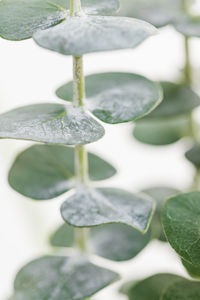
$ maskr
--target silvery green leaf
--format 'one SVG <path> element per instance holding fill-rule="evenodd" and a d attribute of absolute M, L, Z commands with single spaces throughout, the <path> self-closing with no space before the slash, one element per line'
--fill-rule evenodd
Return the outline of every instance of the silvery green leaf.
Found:
<path fill-rule="evenodd" d="M 18 155 L 9 172 L 9 183 L 13 189 L 22 194 L 33 199 L 49 199 L 54 198 L 66 192 L 75 186 L 74 153 L 74 149 L 65 146 L 57 145 L 33 145 Z M 102 180 L 111 177 L 117 172 L 110 164 L 99 157 L 91 153 L 88 154 L 89 172 L 89 177 L 93 180 Z"/>
<path fill-rule="evenodd" d="M 200 145 L 198 144 L 194 144 L 191 149 L 190 149 L 185 153 L 185 157 L 198 169 L 200 168 Z"/>
<path fill-rule="evenodd" d="M 182 0 L 121 0 L 121 5 L 119 13 L 119 15 L 123 16 L 132 17 L 144 20 L 152 24 L 157 27 L 161 27 L 169 24 L 173 22 L 176 17 L 181 13 L 182 13 Z"/>
<path fill-rule="evenodd" d="M 200 37 L 200 17 L 195 17 L 185 16 L 181 18 L 178 18 L 176 22 L 174 23 L 175 29 L 181 33 L 185 36 L 190 37 Z"/>
<path fill-rule="evenodd" d="M 6 39 L 13 40 L 21 40 L 26 39 L 32 37 L 33 34 L 39 30 L 43 30 L 49 28 L 58 24 L 64 20 L 69 16 L 70 0 L 3 0 L 0 3 L 0 36 Z M 105 0 L 101 1 L 97 0 L 82 0 L 82 9 L 84 13 L 94 15 L 108 15 L 116 11 L 119 7 L 119 0 Z"/>
<path fill-rule="evenodd" d="M 21 107 L 0 115 L 0 138 L 31 140 L 40 142 L 56 144 L 75 145 L 87 144 L 88 143 L 93 142 L 101 138 L 104 134 L 104 129 L 99 123 L 81 109 L 69 107 L 60 104 L 46 103 L 39 104 Z"/>
<path fill-rule="evenodd" d="M 65 55 L 69 55 L 80 56 L 87 53 L 123 49 L 134 48 L 148 37 L 156 33 L 156 29 L 151 25 L 143 21 L 129 18 L 122 17 L 88 16 L 69 17 L 63 22 L 53 27 L 46 30 L 41 30 L 34 34 L 34 39 L 40 46 Z"/>
<path fill-rule="evenodd" d="M 122 223 L 133 227 L 142 232 L 146 232 L 148 229 L 154 209 L 154 203 L 151 198 L 132 194 L 123 190 L 113 188 L 109 188 L 87 189 L 81 188 L 73 195 L 66 200 L 61 207 L 61 213 L 63 218 L 67 223 L 76 227 L 92 227 L 94 226 L 112 223 Z"/>
<path fill-rule="evenodd" d="M 129 226 L 121 224 L 109 224 L 107 225 L 103 225 L 91 228 L 90 233 L 90 252 L 110 260 L 117 261 L 123 261 L 128 260 L 134 258 L 137 254 L 143 250 L 150 240 L 150 230 L 145 234 L 141 233 L 135 229 Z M 75 242 L 74 235 L 74 227 L 65 224 L 58 228 L 51 238 L 51 245 L 58 247 L 73 247 Z"/>
<path fill-rule="evenodd" d="M 144 119 L 137 121 L 133 133 L 134 137 L 139 141 L 145 144 L 160 146 L 171 144 L 176 142 L 181 139 L 181 138 L 190 134 L 189 130 L 190 128 L 190 115 L 181 115 L 176 117 L 164 118 L 153 118 L 147 117 Z"/>
<path fill-rule="evenodd" d="M 84 258 L 78 257 L 71 257 L 73 258 L 58 256 L 46 256 L 35 260 L 29 263 L 21 269 L 17 275 L 14 283 L 15 293 L 15 300 L 40 300 L 78 300 L 87 298 L 115 281 L 119 278 L 118 274 L 107 269 L 99 267 L 91 263 Z"/>
<path fill-rule="evenodd" d="M 149 113 L 158 105 L 159 105 L 162 99 L 162 91 L 159 85 L 139 75 L 128 73 L 102 73 L 100 74 L 90 75 L 86 77 L 86 96 L 85 105 L 94 115 L 102 121 L 108 123 L 113 124 L 126 122 L 138 119 Z M 72 99 L 72 82 L 69 82 L 58 89 L 56 93 L 61 99 L 68 100 Z"/>

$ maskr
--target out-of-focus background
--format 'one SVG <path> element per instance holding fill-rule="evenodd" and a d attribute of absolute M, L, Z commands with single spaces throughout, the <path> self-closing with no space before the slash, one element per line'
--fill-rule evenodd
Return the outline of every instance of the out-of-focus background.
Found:
<path fill-rule="evenodd" d="M 0 299 L 5 299 L 11 294 L 13 281 L 16 272 L 23 264 L 39 255 L 52 251 L 48 243 L 48 237 L 55 228 L 62 223 L 59 208 L 65 196 L 50 201 L 33 201 L 18 194 L 10 188 L 7 182 L 7 173 L 16 155 L 32 143 L 27 142 L 10 140 L 0 140 L 0 195 L 1 199 L 0 218 Z M 117 167 L 118 175 L 102 184 L 106 186 L 115 186 L 124 188 L 135 192 L 153 185 L 169 185 L 184 191 L 191 183 L 194 170 L 190 164 L 184 158 L 184 151 L 187 147 L 187 143 L 180 141 L 170 146 L 159 147 L 145 146 L 134 140 L 132 136 L 133 123 L 122 125 L 106 125 L 106 134 L 104 138 L 93 144 L 87 146 L 87 149 L 96 153 L 107 159 Z M 0 114 L 18 106 L 41 102 L 60 101 L 54 94 L 56 88 L 72 78 L 72 59 L 40 48 L 31 40 L 19 42 L 11 42 L 0 39 Z M 174 81 L 179 76 L 184 63 L 183 38 L 170 27 L 159 30 L 159 34 L 146 41 L 135 50 L 120 51 L 86 55 L 84 59 L 85 69 L 85 74 L 109 71 L 127 71 L 141 74 L 153 80 L 165 80 Z M 122 274 L 123 279 L 136 279 L 158 272 L 173 272 L 187 276 L 175 254 L 165 243 L 154 241 L 133 261 L 121 263 L 107 263 Z M 200 39 L 192 39 L 193 64 L 196 70 L 195 80 L 200 90 Z M 94 299 L 117 299 L 113 289 L 107 289 L 97 295 Z M 197 109 L 196 115 L 200 122 L 200 114 Z M 118 299 L 125 299 L 123 295 Z M 200 10 L 200 5 L 195 8 Z"/>

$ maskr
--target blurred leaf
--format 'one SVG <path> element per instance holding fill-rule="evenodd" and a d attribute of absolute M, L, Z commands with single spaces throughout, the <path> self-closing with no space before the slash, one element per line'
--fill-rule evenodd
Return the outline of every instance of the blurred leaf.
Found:
<path fill-rule="evenodd" d="M 195 278 L 199 280 L 200 278 L 200 266 L 196 266 L 189 263 L 183 259 L 182 258 L 182 263 L 184 267 L 185 267 L 187 271 L 190 276 Z"/>
<path fill-rule="evenodd" d="M 191 112 L 192 110 L 200 105 L 200 99 L 198 95 L 188 87 L 184 85 L 171 83 L 172 82 L 161 82 L 161 85 L 163 89 L 164 95 L 164 99 L 161 103 L 148 117 L 151 118 L 157 118 L 170 117 L 178 115 L 182 115 L 186 113 Z"/>
<path fill-rule="evenodd" d="M 199 169 L 200 167 L 200 145 L 196 144 L 193 147 L 185 153 L 185 157 L 197 168 Z"/>
<path fill-rule="evenodd" d="M 161 187 L 155 187 L 144 189 L 142 192 L 148 195 L 153 199 L 156 201 L 156 209 L 153 218 L 151 226 L 152 230 L 152 234 L 153 238 L 157 238 L 162 241 L 166 241 L 166 239 L 165 235 L 163 231 L 161 220 L 161 213 L 163 205 L 166 199 L 173 195 L 178 193 L 179 191 L 173 188 L 169 187 L 165 187 L 159 186 Z"/>
<path fill-rule="evenodd" d="M 87 100 L 86 105 L 91 112 L 98 118 L 104 122 L 112 124 L 127 122 L 140 118 L 152 111 L 161 101 L 162 97 L 162 92 L 159 85 L 139 75 L 128 73 L 102 73 L 100 74 L 90 75 L 86 77 L 86 90 Z M 68 100 L 73 99 L 73 91 L 72 82 L 69 82 L 58 89 L 56 93 L 61 99 Z"/>
<path fill-rule="evenodd" d="M 33 34 L 39 30 L 43 30 L 58 24 L 69 16 L 67 9 L 71 8 L 70 7 L 70 0 L 25 0 L 2 0 L 0 3 L 0 36 L 6 39 L 13 40 L 21 40 L 26 39 L 32 37 Z M 100 0 L 82 0 L 82 8 L 84 13 L 94 15 L 109 15 L 119 9 L 119 0 Z"/>
<path fill-rule="evenodd" d="M 181 13 L 182 13 L 182 0 L 121 0 L 121 7 L 118 15 L 142 19 L 152 24 L 157 27 L 161 27 L 169 24 L 173 22 L 176 17 Z"/>
<path fill-rule="evenodd" d="M 73 17 L 69 18 L 60 24 L 46 30 L 37 31 L 34 35 L 34 39 L 40 46 L 65 55 L 69 55 L 80 56 L 84 54 L 93 52 L 114 50 L 121 49 L 134 48 L 148 37 L 156 33 L 156 29 L 151 25 L 143 21 L 126 18 L 116 17 L 89 16 L 85 17 Z"/>
<path fill-rule="evenodd" d="M 200 232 L 199 228 L 200 220 L 200 192 L 193 192 L 191 193 L 181 194 L 171 198 L 167 200 L 163 207 L 162 216 L 162 222 L 164 227 L 165 233 L 170 244 L 179 255 L 188 262 L 196 266 L 200 266 Z"/>
<path fill-rule="evenodd" d="M 147 231 L 152 217 L 154 206 L 152 199 L 147 196 L 143 197 L 118 189 L 110 188 L 89 189 L 89 190 L 82 188 L 64 202 L 61 208 L 61 213 L 64 220 L 69 224 L 78 227 L 92 227 L 94 226 L 112 223 L 122 223 L 133 227 L 141 232 L 145 232 Z"/>
<path fill-rule="evenodd" d="M 199 15 L 198 17 L 185 16 L 181 18 L 180 18 L 174 23 L 175 29 L 181 33 L 185 36 L 190 37 L 200 37 L 200 19 Z"/>
<path fill-rule="evenodd" d="M 56 299 L 75 300 L 84 299 L 92 295 L 115 281 L 119 278 L 118 274 L 109 270 L 97 266 L 82 258 L 73 257 L 73 258 L 57 256 L 50 256 L 48 257 L 42 257 L 29 263 L 19 271 L 16 277 L 14 285 L 16 293 L 15 300 L 33 300 L 38 299 L 43 300 L 50 299 Z"/>
<path fill-rule="evenodd" d="M 168 274 L 162 273 L 164 274 L 157 274 L 147 278 L 138 282 L 129 283 L 122 286 L 121 292 L 127 295 L 129 300 L 160 300 L 162 294 L 166 289 L 169 286 L 173 283 L 178 281 L 182 278 L 178 276 L 173 274 Z"/>
<path fill-rule="evenodd" d="M 25 140 L 30 140 L 47 143 L 71 145 L 80 145 L 93 142 L 101 138 L 104 134 L 104 128 L 90 116 L 79 108 L 71 108 L 60 104 L 46 103 L 33 105 L 24 106 L 0 115 L 0 138 L 20 139 Z"/>
<path fill-rule="evenodd" d="M 9 183 L 13 189 L 26 196 L 35 199 L 50 199 L 58 196 L 74 187 L 75 182 L 74 159 L 74 149 L 63 146 L 51 145 L 34 145 L 19 154 L 9 172 Z M 89 167 L 89 175 L 91 180 L 101 180 L 106 179 L 114 175 L 116 171 L 110 164 L 94 154 L 89 153 L 88 157 Z"/>
<path fill-rule="evenodd" d="M 97 227 L 91 228 L 91 239 L 90 237 L 91 252 L 108 259 L 115 261 L 123 261 L 128 260 L 134 258 L 137 254 L 143 250 L 150 240 L 150 231 L 144 235 L 139 232 L 135 229 L 125 225 L 121 224 L 109 224 L 107 225 L 102 225 Z M 74 244 L 74 227 L 65 224 L 58 228 L 58 229 L 51 238 L 51 245 L 58 247 L 72 247 Z"/>
<path fill-rule="evenodd" d="M 155 119 L 147 119 L 147 118 L 137 121 L 133 133 L 134 137 L 139 141 L 145 144 L 147 144 L 159 146 L 171 144 L 176 142 L 183 137 L 189 135 L 190 123 L 190 115 L 183 115 L 171 118 Z"/>
<path fill-rule="evenodd" d="M 199 282 L 195 282 L 183 279 L 179 281 L 178 281 L 169 286 L 162 296 L 161 300 L 191 300 L 199 300 L 200 298 L 200 284 Z"/>

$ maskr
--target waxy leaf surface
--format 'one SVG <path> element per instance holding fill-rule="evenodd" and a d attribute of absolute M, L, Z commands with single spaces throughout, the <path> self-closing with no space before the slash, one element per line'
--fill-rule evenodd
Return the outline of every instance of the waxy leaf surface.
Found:
<path fill-rule="evenodd" d="M 87 53 L 121 49 L 134 48 L 151 35 L 155 34 L 156 30 L 153 26 L 143 21 L 127 18 L 120 17 L 90 16 L 82 16 L 80 17 L 70 17 L 63 22 L 53 27 L 46 30 L 41 30 L 34 34 L 34 39 L 40 46 L 65 55 L 69 55 L 80 56 Z"/>
<path fill-rule="evenodd" d="M 35 199 L 50 199 L 58 196 L 74 187 L 75 183 L 74 156 L 74 149 L 65 146 L 53 145 L 34 145 L 18 155 L 9 173 L 9 183 L 13 189 L 26 196 Z M 116 171 L 110 164 L 99 157 L 91 153 L 88 154 L 89 172 L 89 176 L 91 180 L 101 180 L 106 179 L 114 175 Z"/>
<path fill-rule="evenodd" d="M 197 144 L 195 144 L 192 148 L 185 153 L 185 157 L 197 168 L 199 169 L 200 167 L 200 146 Z"/>
<path fill-rule="evenodd" d="M 22 139 L 54 144 L 77 145 L 85 144 L 93 142 L 99 139 L 104 135 L 104 128 L 90 116 L 78 108 L 73 108 L 58 104 L 45 103 L 43 104 L 39 104 L 22 107 L 0 115 L 0 138 Z"/>
<path fill-rule="evenodd" d="M 183 34 L 184 36 L 189 37 L 200 37 L 200 17 L 195 17 L 185 16 L 183 17 L 178 19 L 177 21 L 174 25 L 176 30 Z"/>
<path fill-rule="evenodd" d="M 191 281 L 184 279 L 181 280 L 177 282 L 175 282 L 167 288 L 167 289 L 164 293 L 161 298 L 161 300 L 199 300 L 200 298 L 200 283 L 198 282 Z"/>
<path fill-rule="evenodd" d="M 94 115 L 102 121 L 111 124 L 127 122 L 138 119 L 151 112 L 162 100 L 162 91 L 159 85 L 139 75 L 128 73 L 103 73 L 92 75 L 86 77 L 86 96 L 85 105 Z M 68 100 L 73 99 L 72 90 L 72 82 L 69 82 L 58 89 L 56 93 L 61 99 Z"/>
<path fill-rule="evenodd" d="M 121 224 L 109 224 L 107 225 L 103 225 L 91 228 L 90 235 L 90 252 L 98 255 L 105 258 L 115 261 L 123 261 L 128 260 L 133 258 L 147 245 L 150 240 L 150 231 L 145 234 L 140 233 L 135 229 L 129 226 Z M 68 224 L 64 224 L 59 228 L 51 238 L 51 245 L 58 247 L 72 247 L 74 244 L 74 228 Z"/>
<path fill-rule="evenodd" d="M 189 263 L 183 259 L 182 258 L 182 263 L 185 268 L 190 276 L 195 278 L 199 280 L 200 278 L 200 266 L 193 265 Z"/>
<path fill-rule="evenodd" d="M 160 300 L 162 294 L 167 288 L 169 286 L 173 283 L 176 282 L 182 278 L 173 274 L 168 274 L 162 273 L 164 274 L 157 274 L 147 278 L 141 281 L 125 284 L 122 288 L 121 292 L 127 295 L 129 300 Z"/>
<path fill-rule="evenodd" d="M 147 196 L 142 197 L 119 189 L 109 188 L 101 188 L 93 190 L 80 189 L 73 195 L 66 200 L 61 207 L 61 213 L 64 220 L 71 225 L 78 227 L 92 227 L 94 226 L 112 223 L 122 223 L 133 227 L 141 232 L 145 232 L 147 231 L 152 217 L 154 206 L 153 200 Z"/>
<path fill-rule="evenodd" d="M 39 30 L 43 30 L 49 28 L 58 24 L 64 20 L 69 16 L 70 0 L 50 0 L 52 1 L 44 0 L 2 0 L 0 3 L 0 36 L 6 39 L 13 40 L 21 40 L 26 39 L 32 37 L 33 34 Z M 82 0 L 82 9 L 84 13 L 94 15 L 108 15 L 116 11 L 119 7 L 119 0 L 101 0 L 103 1 L 95 0 Z"/>
<path fill-rule="evenodd" d="M 178 192 L 179 191 L 175 189 L 170 187 L 159 186 L 161 187 L 154 187 L 142 190 L 142 192 L 148 195 L 153 199 L 156 201 L 156 207 L 155 211 L 151 225 L 152 231 L 152 236 L 153 238 L 157 238 L 162 241 L 166 241 L 166 238 L 162 228 L 161 217 L 161 213 L 163 205 L 166 199 L 173 195 L 177 194 Z"/>
<path fill-rule="evenodd" d="M 115 281 L 120 277 L 117 274 L 109 270 L 97 266 L 89 262 L 83 258 L 71 257 L 73 258 L 57 256 L 51 256 L 47 257 L 42 257 L 29 263 L 19 271 L 16 277 L 14 285 L 16 295 L 14 299 L 19 300 L 33 300 L 37 299 L 44 300 L 78 300 L 87 298 Z"/>
<path fill-rule="evenodd" d="M 189 135 L 190 121 L 190 115 L 182 115 L 177 117 L 167 118 L 160 118 L 152 119 L 147 117 L 147 118 L 137 121 L 133 133 L 134 137 L 139 141 L 145 144 L 159 146 L 171 144 L 176 142 L 183 137 Z"/>
<path fill-rule="evenodd" d="M 193 192 L 191 193 L 181 194 L 167 200 L 163 208 L 162 221 L 167 239 L 176 252 L 184 259 L 188 262 L 196 266 L 200 266 L 200 232 L 199 228 L 200 220 L 200 192 Z"/>

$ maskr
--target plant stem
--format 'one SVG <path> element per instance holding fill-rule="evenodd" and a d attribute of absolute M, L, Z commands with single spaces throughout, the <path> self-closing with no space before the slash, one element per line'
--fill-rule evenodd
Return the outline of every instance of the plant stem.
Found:
<path fill-rule="evenodd" d="M 190 58 L 190 39 L 188 37 L 184 37 L 185 41 L 185 67 L 184 69 L 185 81 L 187 84 L 192 85 L 192 68 Z"/>
<path fill-rule="evenodd" d="M 70 16 L 77 16 L 81 11 L 81 1 L 79 0 L 70 0 Z"/>
<path fill-rule="evenodd" d="M 75 57 L 74 55 L 73 60 L 73 106 L 77 108 L 77 107 L 81 107 L 83 110 L 83 100 L 85 96 L 85 87 L 83 69 L 83 57 Z M 88 178 L 88 161 L 87 152 L 85 148 L 85 146 L 81 145 L 75 147 L 75 170 L 77 189 L 82 187 L 83 186 L 87 186 Z M 87 252 L 87 242 L 89 231 L 89 229 L 80 228 L 76 228 L 78 229 L 75 229 L 75 244 L 78 249 L 84 252 Z"/>

